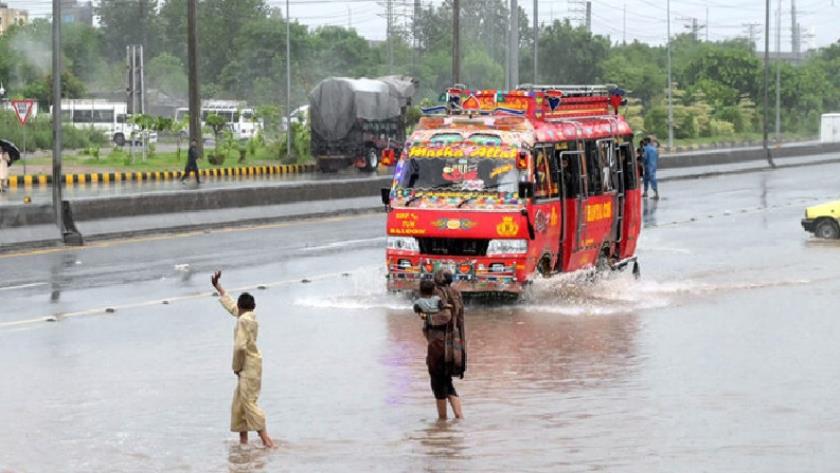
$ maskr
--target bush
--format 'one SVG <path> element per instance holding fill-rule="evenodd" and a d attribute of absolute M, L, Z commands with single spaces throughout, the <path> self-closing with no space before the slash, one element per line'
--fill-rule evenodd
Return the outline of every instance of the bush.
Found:
<path fill-rule="evenodd" d="M 225 160 L 225 154 L 219 153 L 212 153 L 208 155 L 208 162 L 213 165 L 219 166 L 223 164 Z"/>
<path fill-rule="evenodd" d="M 730 136 L 735 135 L 736 129 L 733 123 L 723 120 L 716 119 L 712 118 L 710 122 L 710 131 L 712 136 Z"/>

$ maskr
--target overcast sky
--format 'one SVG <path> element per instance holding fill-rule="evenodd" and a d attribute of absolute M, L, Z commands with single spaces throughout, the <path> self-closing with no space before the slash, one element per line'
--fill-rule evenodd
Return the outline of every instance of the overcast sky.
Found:
<path fill-rule="evenodd" d="M 763 50 L 764 2 L 760 0 L 672 0 L 671 4 L 672 34 L 687 31 L 686 25 L 695 17 L 699 25 L 705 25 L 708 11 L 708 28 L 700 31 L 701 37 L 716 40 L 747 35 L 748 24 L 755 23 L 754 31 L 759 50 Z M 636 39 L 643 42 L 661 44 L 667 36 L 666 0 L 592 0 L 592 28 L 595 33 L 611 37 L 612 41 L 621 41 L 625 34 L 627 42 Z M 307 25 L 352 25 L 364 36 L 371 39 L 385 39 L 384 0 L 290 0 L 291 17 Z M 840 40 L 840 0 L 798 0 L 796 4 L 803 37 L 803 49 L 810 47 L 821 47 Z M 577 0 L 539 0 L 540 23 L 568 17 L 581 16 L 575 12 Z M 52 0 L 2 0 L 14 8 L 28 9 L 33 16 L 50 16 Z M 782 0 L 781 50 L 791 51 L 791 0 Z M 409 22 L 413 0 L 394 0 L 399 22 Z M 777 0 L 771 0 L 771 51 L 775 50 Z M 533 0 L 526 0 L 520 3 L 531 19 Z M 285 8 L 285 0 L 267 0 L 271 6 Z M 441 0 L 421 0 L 422 5 L 437 4 Z M 623 26 L 626 6 L 626 32 Z"/>

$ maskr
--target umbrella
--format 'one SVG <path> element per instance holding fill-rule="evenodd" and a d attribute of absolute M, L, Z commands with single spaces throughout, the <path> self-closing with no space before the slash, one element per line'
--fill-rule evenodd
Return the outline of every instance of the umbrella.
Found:
<path fill-rule="evenodd" d="M 0 149 L 1 149 L 9 154 L 12 163 L 20 159 L 20 152 L 14 143 L 6 140 L 0 139 Z"/>

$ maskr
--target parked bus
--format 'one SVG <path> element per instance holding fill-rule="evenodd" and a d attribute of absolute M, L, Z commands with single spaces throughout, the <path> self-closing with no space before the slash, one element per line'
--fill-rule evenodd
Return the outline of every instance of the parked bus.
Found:
<path fill-rule="evenodd" d="M 641 200 L 638 168 L 629 125 L 618 112 L 624 91 L 601 86 L 528 86 L 513 91 L 449 89 L 445 105 L 426 110 L 395 164 L 393 151 L 383 152 L 382 164 L 396 166 L 391 188 L 383 189 L 383 201 L 387 207 L 387 287 L 391 291 L 416 290 L 419 281 L 443 266 L 454 273 L 457 287 L 466 292 L 521 293 L 534 278 L 590 268 L 621 269 L 632 263 L 634 273 L 639 274 L 635 250 L 641 226 Z"/>
<path fill-rule="evenodd" d="M 136 125 L 128 123 L 127 106 L 126 102 L 117 102 L 100 99 L 62 99 L 61 104 L 62 122 L 71 124 L 77 128 L 91 128 L 99 130 L 117 145 L 122 146 L 133 139 L 138 144 L 141 139 L 140 133 L 141 129 Z M 148 131 L 149 142 L 157 142 L 157 133 L 153 131 Z"/>
<path fill-rule="evenodd" d="M 255 109 L 247 107 L 246 102 L 226 100 L 203 100 L 201 107 L 201 125 L 206 127 L 206 118 L 213 113 L 223 117 L 226 123 L 226 127 L 233 135 L 234 139 L 241 140 L 246 140 L 254 137 L 264 129 L 263 120 L 256 117 Z M 188 114 L 190 110 L 186 107 L 177 108 L 175 119 L 179 121 L 184 119 Z"/>

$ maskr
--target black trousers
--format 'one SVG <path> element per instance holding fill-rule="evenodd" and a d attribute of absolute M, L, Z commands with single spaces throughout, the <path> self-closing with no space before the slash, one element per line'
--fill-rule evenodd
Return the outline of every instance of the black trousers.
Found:
<path fill-rule="evenodd" d="M 185 168 L 184 173 L 180 181 L 182 181 L 188 178 L 191 172 L 195 173 L 196 182 L 200 184 L 199 172 L 198 167 L 196 163 L 188 163 Z"/>

